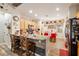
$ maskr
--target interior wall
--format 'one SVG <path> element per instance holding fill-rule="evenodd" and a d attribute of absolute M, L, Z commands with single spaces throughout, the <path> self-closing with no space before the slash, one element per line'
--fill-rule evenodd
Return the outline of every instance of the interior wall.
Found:
<path fill-rule="evenodd" d="M 11 49 L 11 40 L 9 32 L 7 28 L 7 25 L 11 22 L 12 18 L 12 15 L 8 13 L 5 13 L 5 17 L 3 18 L 5 18 L 4 23 L 4 39 L 5 43 L 8 47 L 9 48 Z"/>
<path fill-rule="evenodd" d="M 24 33 L 25 31 L 25 19 L 20 19 L 20 31 L 21 29 Z"/>
<path fill-rule="evenodd" d="M 0 12 L 0 43 L 4 43 L 4 27 L 5 29 L 4 22 L 5 18 L 4 17 L 4 13 Z"/>
<path fill-rule="evenodd" d="M 69 8 L 69 18 L 71 18 L 76 17 L 77 9 L 77 5 L 78 4 L 72 3 Z"/>
<path fill-rule="evenodd" d="M 11 19 L 11 14 L 6 13 L 2 12 L 0 12 L 0 44 L 5 44 L 9 47 L 7 48 L 11 48 L 11 43 L 10 39 L 11 41 L 10 36 L 8 32 L 7 25 L 10 21 Z"/>
<path fill-rule="evenodd" d="M 14 14 L 12 14 L 11 27 L 11 34 L 19 36 L 17 35 L 20 35 L 20 15 Z M 14 16 L 18 17 L 18 20 L 16 20 L 12 17 L 16 17 Z"/>
<path fill-rule="evenodd" d="M 79 4 L 77 4 L 77 8 L 76 15 L 79 19 Z"/>
<path fill-rule="evenodd" d="M 28 29 L 28 25 L 34 25 L 34 29 L 39 28 L 38 22 L 32 21 L 33 20 L 23 19 L 23 17 L 20 21 L 20 29 L 24 31 L 22 32 L 26 32 L 26 29 Z"/>

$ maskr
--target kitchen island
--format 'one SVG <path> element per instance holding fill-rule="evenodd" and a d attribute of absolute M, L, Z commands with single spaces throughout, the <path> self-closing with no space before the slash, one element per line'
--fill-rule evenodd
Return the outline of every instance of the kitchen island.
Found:
<path fill-rule="evenodd" d="M 31 42 L 35 43 L 35 55 L 45 56 L 46 54 L 46 37 L 45 37 L 41 40 L 42 39 L 38 37 L 37 39 L 35 36 L 35 38 L 31 36 L 30 37 L 28 36 L 27 38 L 29 42 Z"/>
<path fill-rule="evenodd" d="M 37 38 L 30 35 L 26 37 L 23 37 L 23 36 L 16 36 L 16 35 L 12 35 L 11 43 L 13 44 L 11 45 L 12 47 L 11 47 L 12 50 L 17 53 L 16 54 L 18 54 L 18 55 L 24 55 L 24 54 L 28 56 L 37 56 L 38 54 L 39 56 L 45 56 L 46 55 L 46 37 L 44 37 L 42 40 L 41 38 L 38 37 Z M 18 39 L 19 41 L 17 41 Z M 18 42 L 18 44 L 17 43 Z M 17 42 L 16 41 L 17 41 Z M 19 45 L 18 45 L 19 44 Z M 18 47 L 17 47 L 18 46 Z M 17 47 L 17 48 L 16 47 Z"/>

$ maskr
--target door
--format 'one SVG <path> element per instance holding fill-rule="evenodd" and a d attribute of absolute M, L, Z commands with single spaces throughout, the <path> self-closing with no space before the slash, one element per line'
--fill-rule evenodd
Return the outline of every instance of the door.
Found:
<path fill-rule="evenodd" d="M 4 43 L 4 14 L 0 13 L 0 43 Z"/>
<path fill-rule="evenodd" d="M 11 15 L 6 13 L 1 13 L 0 11 L 0 44 L 4 44 L 7 45 L 8 48 L 11 48 L 11 43 L 10 39 L 11 41 L 9 33 L 8 32 L 7 26 L 4 24 L 8 23 L 9 20 L 11 20 Z"/>

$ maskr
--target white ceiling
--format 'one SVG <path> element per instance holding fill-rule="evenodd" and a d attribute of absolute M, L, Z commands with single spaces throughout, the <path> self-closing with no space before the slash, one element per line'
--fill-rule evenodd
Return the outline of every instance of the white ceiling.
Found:
<path fill-rule="evenodd" d="M 71 4 L 65 3 L 61 4 L 63 3 L 34 3 L 36 4 L 32 3 L 24 3 L 22 4 L 18 7 L 17 8 L 12 10 L 11 8 L 11 13 L 13 10 L 13 13 L 18 13 L 23 16 L 31 18 L 35 18 L 39 19 L 44 18 L 44 19 L 47 18 L 52 19 L 58 17 L 59 18 L 60 16 L 60 18 L 64 17 L 68 15 L 68 9 L 70 5 Z M 31 15 L 29 12 L 29 10 L 32 10 L 33 12 Z M 59 8 L 61 9 L 58 11 L 56 11 L 57 6 Z M 36 17 L 34 15 L 34 14 L 38 14 L 38 16 Z M 57 16 L 58 13 L 59 16 Z M 48 17 L 45 16 L 48 15 Z"/>

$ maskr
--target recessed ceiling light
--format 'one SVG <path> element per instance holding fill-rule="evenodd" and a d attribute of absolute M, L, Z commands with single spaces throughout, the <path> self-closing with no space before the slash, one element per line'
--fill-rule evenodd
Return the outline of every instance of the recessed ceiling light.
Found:
<path fill-rule="evenodd" d="M 38 16 L 36 13 L 35 16 Z"/>
<path fill-rule="evenodd" d="M 56 11 L 59 11 L 61 9 L 57 8 L 56 7 Z"/>
<path fill-rule="evenodd" d="M 29 10 L 29 13 L 32 13 L 32 10 Z"/>

